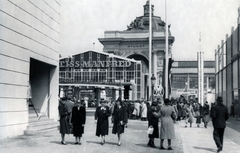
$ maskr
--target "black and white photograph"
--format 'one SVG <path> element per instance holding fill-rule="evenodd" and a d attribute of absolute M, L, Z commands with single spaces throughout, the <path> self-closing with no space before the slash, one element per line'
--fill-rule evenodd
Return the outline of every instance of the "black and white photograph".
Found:
<path fill-rule="evenodd" d="M 2 153 L 77 153 L 194 153 L 240 153 L 240 0 L 89 0 L 0 0 L 0 149 Z"/>

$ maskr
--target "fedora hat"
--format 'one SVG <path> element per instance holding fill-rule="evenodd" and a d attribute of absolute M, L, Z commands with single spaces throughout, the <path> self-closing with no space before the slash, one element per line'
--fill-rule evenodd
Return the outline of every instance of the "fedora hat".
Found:
<path fill-rule="evenodd" d="M 218 96 L 216 100 L 218 101 L 216 102 L 222 102 L 223 101 L 222 97 Z"/>

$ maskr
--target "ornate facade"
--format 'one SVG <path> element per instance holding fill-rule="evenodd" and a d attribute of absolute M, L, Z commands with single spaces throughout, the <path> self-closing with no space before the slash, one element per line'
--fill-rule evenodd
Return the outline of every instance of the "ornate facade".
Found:
<path fill-rule="evenodd" d="M 127 27 L 127 29 L 123 31 L 105 31 L 104 38 L 99 38 L 99 41 L 104 45 L 103 51 L 109 53 L 132 59 L 139 60 L 142 62 L 142 82 L 143 86 L 141 87 L 144 91 L 144 96 L 139 98 L 148 98 L 147 92 L 148 93 L 147 89 L 148 83 L 149 72 L 149 1 L 144 5 L 144 12 L 143 16 L 136 17 Z M 152 47 L 152 68 L 151 72 L 156 76 L 157 81 L 157 85 L 162 85 L 162 80 L 164 63 L 165 55 L 165 22 L 158 16 L 154 16 L 154 6 L 152 5 Z M 170 26 L 168 26 L 169 35 L 168 39 L 169 43 L 169 54 L 171 58 L 171 47 L 174 41 L 174 37 L 171 34 L 170 30 Z"/>

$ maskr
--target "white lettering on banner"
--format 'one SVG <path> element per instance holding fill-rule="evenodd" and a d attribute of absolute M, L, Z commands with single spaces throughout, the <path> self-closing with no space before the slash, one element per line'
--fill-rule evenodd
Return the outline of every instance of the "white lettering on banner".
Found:
<path fill-rule="evenodd" d="M 60 68 L 67 67 L 80 67 L 80 65 L 83 67 L 89 68 L 94 67 L 130 67 L 131 65 L 131 61 L 83 61 L 81 64 L 80 61 L 61 61 L 59 62 L 59 66 Z"/>

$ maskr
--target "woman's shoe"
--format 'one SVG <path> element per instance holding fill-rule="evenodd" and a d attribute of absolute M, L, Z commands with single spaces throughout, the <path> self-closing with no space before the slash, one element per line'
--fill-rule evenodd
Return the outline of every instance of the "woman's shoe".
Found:
<path fill-rule="evenodd" d="M 61 144 L 66 145 L 66 142 L 65 141 L 61 141 Z"/>
<path fill-rule="evenodd" d="M 172 147 L 168 147 L 168 150 L 173 150 Z"/>
<path fill-rule="evenodd" d="M 150 142 L 150 147 L 155 148 L 156 148 L 155 144 L 152 142 L 151 144 Z"/>
<path fill-rule="evenodd" d="M 118 145 L 119 147 L 121 144 L 121 142 L 119 142 Z"/>
<path fill-rule="evenodd" d="M 78 144 L 78 142 L 73 143 L 76 144 Z"/>
<path fill-rule="evenodd" d="M 162 146 L 158 149 L 162 150 L 166 149 Z"/>

